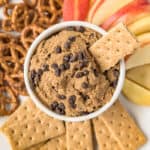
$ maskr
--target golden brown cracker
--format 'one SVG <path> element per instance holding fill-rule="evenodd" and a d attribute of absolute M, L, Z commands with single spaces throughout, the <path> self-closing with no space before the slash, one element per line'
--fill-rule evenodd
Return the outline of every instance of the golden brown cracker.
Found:
<path fill-rule="evenodd" d="M 20 106 L 19 110 L 14 113 L 10 119 L 12 121 L 7 120 L 6 125 L 4 124 L 1 130 L 3 131 L 3 132 L 8 138 L 11 144 L 13 149 L 25 149 L 32 146 L 33 145 L 40 143 L 54 137 L 61 135 L 65 133 L 65 130 L 64 125 L 62 121 L 56 120 L 50 117 L 44 113 L 42 112 L 32 104 L 32 102 L 27 101 L 22 105 Z M 13 121 L 13 120 L 16 116 L 18 120 Z M 23 112 L 25 111 L 26 113 Z M 28 112 L 27 110 L 28 108 Z"/>
<path fill-rule="evenodd" d="M 126 56 L 133 53 L 139 46 L 139 44 L 135 37 L 134 37 L 122 23 L 120 23 L 113 28 L 105 35 L 101 38 L 95 43 L 94 43 L 90 49 L 91 52 L 99 64 L 101 68 L 102 71 L 108 70 L 109 69 L 119 62 L 122 59 Z"/>
<path fill-rule="evenodd" d="M 54 138 L 50 140 L 45 144 L 42 146 L 41 146 L 39 150 L 67 150 L 66 145 L 66 136 L 64 133 L 64 135 Z"/>
<path fill-rule="evenodd" d="M 100 116 L 96 118 L 95 118 L 92 120 L 93 124 L 94 130 L 96 137 L 97 142 L 100 149 L 101 150 L 123 150 L 121 146 L 118 143 L 115 137 L 111 133 L 104 123 L 100 117 Z"/>
<path fill-rule="evenodd" d="M 83 122 L 70 122 L 66 123 L 66 127 L 67 141 L 67 150 L 93 150 L 93 140 L 91 128 L 91 122 L 89 121 L 85 121 Z"/>
<path fill-rule="evenodd" d="M 146 138 L 142 131 L 139 128 L 133 119 L 132 119 L 124 108 L 118 100 L 115 104 L 101 115 L 101 118 L 107 127 L 110 131 L 116 138 L 116 139 L 120 145 L 121 144 L 124 148 L 126 150 L 133 150 L 138 149 L 141 145 L 145 144 L 146 140 Z"/>

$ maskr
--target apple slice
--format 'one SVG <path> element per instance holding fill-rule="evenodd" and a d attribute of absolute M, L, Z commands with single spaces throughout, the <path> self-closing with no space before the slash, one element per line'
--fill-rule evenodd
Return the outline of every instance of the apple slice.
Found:
<path fill-rule="evenodd" d="M 150 32 L 146 32 L 148 33 L 144 33 L 138 36 L 137 35 L 137 39 L 141 42 L 141 46 L 143 46 L 147 44 L 150 44 Z"/>
<path fill-rule="evenodd" d="M 100 25 L 109 17 L 117 11 L 122 7 L 131 2 L 132 1 L 134 0 L 97 0 L 93 6 L 90 10 L 88 17 L 88 21 L 94 23 L 92 24 Z M 137 0 L 140 1 L 145 1 L 143 0 Z"/>
<path fill-rule="evenodd" d="M 127 59 L 126 64 L 126 68 L 127 70 L 135 67 L 143 65 L 148 64 L 150 63 L 150 43 L 149 45 L 145 45 L 145 46 L 140 48 L 132 55 Z"/>
<path fill-rule="evenodd" d="M 140 66 L 132 69 L 128 71 L 127 72 L 126 77 L 131 80 L 137 83 L 138 84 L 139 84 L 145 88 L 149 89 L 150 91 L 150 64 L 145 65 L 141 66 Z"/>
<path fill-rule="evenodd" d="M 146 106 L 150 106 L 150 91 L 146 89 L 131 81 L 127 79 L 125 79 L 125 81 L 123 89 L 123 93 L 128 99 L 130 101 L 136 104 Z"/>
<path fill-rule="evenodd" d="M 118 11 L 110 17 L 102 24 L 102 29 L 103 27 L 106 31 L 107 30 L 116 25 L 117 23 L 122 22 L 126 24 L 127 25 L 128 25 L 134 22 L 139 19 L 144 17 L 148 15 L 150 15 L 150 4 L 147 4 L 147 0 L 143 1 L 136 0 L 123 7 Z"/>
<path fill-rule="evenodd" d="M 64 0 L 63 9 L 63 19 L 64 21 L 75 20 L 83 20 L 83 22 L 86 18 L 87 17 L 90 5 L 90 0 Z"/>
<path fill-rule="evenodd" d="M 138 35 L 142 33 L 149 32 L 150 32 L 150 15 L 148 16 L 138 20 L 132 24 L 128 26 L 128 29 L 133 33 L 136 35 Z"/>

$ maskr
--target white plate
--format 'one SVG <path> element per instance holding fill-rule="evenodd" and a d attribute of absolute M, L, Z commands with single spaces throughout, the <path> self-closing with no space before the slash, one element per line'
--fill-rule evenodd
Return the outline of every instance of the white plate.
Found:
<path fill-rule="evenodd" d="M 139 126 L 143 131 L 147 137 L 148 141 L 145 145 L 140 148 L 139 150 L 150 150 L 150 107 L 144 107 L 138 106 L 128 101 L 121 95 L 120 98 L 122 104 L 126 107 L 128 111 L 133 117 L 136 121 Z M 0 150 L 11 150 L 11 148 L 4 135 L 0 134 Z M 9 118 L 7 117 L 0 117 L 0 126 Z M 4 17 L 2 15 L 2 9 L 0 9 L 0 18 Z M 19 3 L 17 2 L 21 2 L 21 0 L 13 0 L 13 1 Z M 22 100 L 25 98 L 21 98 Z"/>

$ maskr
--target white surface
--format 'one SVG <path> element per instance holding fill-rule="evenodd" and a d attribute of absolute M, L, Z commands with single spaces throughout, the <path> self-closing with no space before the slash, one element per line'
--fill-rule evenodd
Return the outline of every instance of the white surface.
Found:
<path fill-rule="evenodd" d="M 45 106 L 36 95 L 32 89 L 31 83 L 29 80 L 29 76 L 28 72 L 30 63 L 30 60 L 33 54 L 40 42 L 48 37 L 54 33 L 55 33 L 66 27 L 71 26 L 83 26 L 90 29 L 94 30 L 103 35 L 107 34 L 103 29 L 93 24 L 87 22 L 77 21 L 71 21 L 67 22 L 64 22 L 54 25 L 43 32 L 35 39 L 30 48 L 28 51 L 25 61 L 24 68 L 24 74 L 25 84 L 28 92 L 30 96 L 36 105 L 44 112 L 50 116 L 51 116 L 57 119 L 70 122 L 76 122 L 83 121 L 94 118 L 94 117 L 98 116 L 109 108 L 117 99 L 118 98 L 122 88 L 124 80 L 125 72 L 125 65 L 123 60 L 121 61 L 120 62 L 120 73 L 116 89 L 112 97 L 108 103 L 94 112 L 87 115 L 75 117 L 69 117 L 64 115 L 60 115 L 52 111 Z"/>
<path fill-rule="evenodd" d="M 124 97 L 120 96 L 120 99 L 121 101 L 124 105 L 134 118 L 137 122 L 147 137 L 148 138 L 148 142 L 142 147 L 138 150 L 150 150 L 150 107 L 144 107 L 138 106 L 127 101 Z M 0 135 L 0 150 L 11 150 L 11 149 L 5 137 L 1 134 Z M 0 117 L 0 126 L 6 121 L 8 117 Z M 0 18 L 2 15 L 2 11 L 0 8 Z M 16 2 L 19 2 L 19 0 L 16 0 Z"/>

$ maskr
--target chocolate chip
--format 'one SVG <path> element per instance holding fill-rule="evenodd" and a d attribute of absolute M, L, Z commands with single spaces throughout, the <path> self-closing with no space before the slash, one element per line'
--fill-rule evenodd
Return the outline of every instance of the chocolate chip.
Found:
<path fill-rule="evenodd" d="M 70 53 L 69 55 L 65 55 L 63 58 L 64 63 L 65 62 L 69 62 L 70 58 Z"/>
<path fill-rule="evenodd" d="M 71 55 L 70 58 L 70 62 L 73 62 L 77 61 L 77 55 Z"/>
<path fill-rule="evenodd" d="M 90 43 L 88 41 L 86 44 L 87 49 L 91 48 L 90 47 Z"/>
<path fill-rule="evenodd" d="M 49 71 L 49 65 L 48 64 L 44 64 L 42 67 L 43 71 Z"/>
<path fill-rule="evenodd" d="M 50 107 L 53 111 L 57 108 L 55 107 L 58 107 L 58 103 L 59 102 L 55 101 L 50 105 Z"/>
<path fill-rule="evenodd" d="M 81 26 L 77 27 L 76 26 L 76 31 L 83 33 L 85 30 L 85 28 Z"/>
<path fill-rule="evenodd" d="M 58 78 L 61 74 L 61 70 L 58 68 L 56 68 L 55 70 L 55 74 Z"/>
<path fill-rule="evenodd" d="M 57 53 L 61 53 L 62 51 L 61 47 L 60 46 L 56 46 L 58 47 L 55 47 L 55 52 Z"/>
<path fill-rule="evenodd" d="M 63 103 L 59 103 L 55 110 L 56 113 L 63 115 L 65 114 L 65 105 Z"/>
<path fill-rule="evenodd" d="M 56 69 L 58 69 L 58 64 L 54 63 L 51 65 L 51 68 Z"/>
<path fill-rule="evenodd" d="M 83 72 L 85 76 L 89 74 L 89 71 L 88 70 L 84 70 Z"/>
<path fill-rule="evenodd" d="M 112 82 L 112 86 L 115 88 L 116 88 L 118 81 L 119 80 L 116 80 Z"/>
<path fill-rule="evenodd" d="M 69 41 L 74 42 L 76 38 L 75 36 L 70 36 L 68 39 Z"/>
<path fill-rule="evenodd" d="M 78 78 L 80 78 L 84 76 L 84 73 L 82 72 L 78 72 L 75 77 Z"/>
<path fill-rule="evenodd" d="M 43 70 L 42 69 L 38 69 L 37 73 L 40 78 L 43 73 Z"/>
<path fill-rule="evenodd" d="M 89 86 L 87 82 L 83 82 L 82 84 L 82 88 L 87 89 Z"/>
<path fill-rule="evenodd" d="M 66 96 L 64 95 L 59 95 L 57 96 L 58 98 L 64 100 L 62 99 L 66 99 Z"/>
<path fill-rule="evenodd" d="M 81 111 L 80 114 L 82 115 L 86 115 L 90 113 L 86 111 L 85 111 Z"/>
<path fill-rule="evenodd" d="M 71 42 L 69 40 L 64 43 L 64 48 L 66 49 L 70 49 L 71 45 Z"/>
<path fill-rule="evenodd" d="M 97 69 L 93 69 L 93 72 L 96 77 L 100 76 L 99 75 L 99 71 L 98 73 Z"/>
<path fill-rule="evenodd" d="M 78 60 L 83 60 L 85 57 L 85 53 L 83 52 L 79 52 L 78 55 Z"/>
<path fill-rule="evenodd" d="M 75 27 L 71 26 L 70 26 L 65 29 L 68 31 L 75 31 L 77 29 Z"/>
<path fill-rule="evenodd" d="M 31 70 L 31 79 L 34 79 L 36 75 L 36 71 L 35 70 Z"/>
<path fill-rule="evenodd" d="M 88 62 L 84 61 L 80 61 L 82 62 L 79 62 L 78 68 L 81 69 L 87 66 Z"/>
<path fill-rule="evenodd" d="M 68 63 L 64 63 L 65 69 L 66 70 L 68 70 L 70 68 L 70 64 Z"/>
<path fill-rule="evenodd" d="M 61 71 L 64 71 L 65 69 L 65 65 L 63 64 L 62 63 L 59 67 Z"/>
<path fill-rule="evenodd" d="M 51 56 L 50 52 L 47 56 L 49 59 Z"/>
<path fill-rule="evenodd" d="M 76 97 L 77 96 L 73 95 L 69 97 L 69 103 L 72 108 L 76 108 L 76 103 L 75 105 Z"/>
<path fill-rule="evenodd" d="M 81 92 L 80 93 L 80 94 L 84 101 L 85 101 L 90 98 L 89 97 L 89 96 L 84 94 Z"/>
<path fill-rule="evenodd" d="M 114 76 L 118 78 L 119 74 L 119 71 L 117 69 L 113 70 L 113 72 Z"/>

